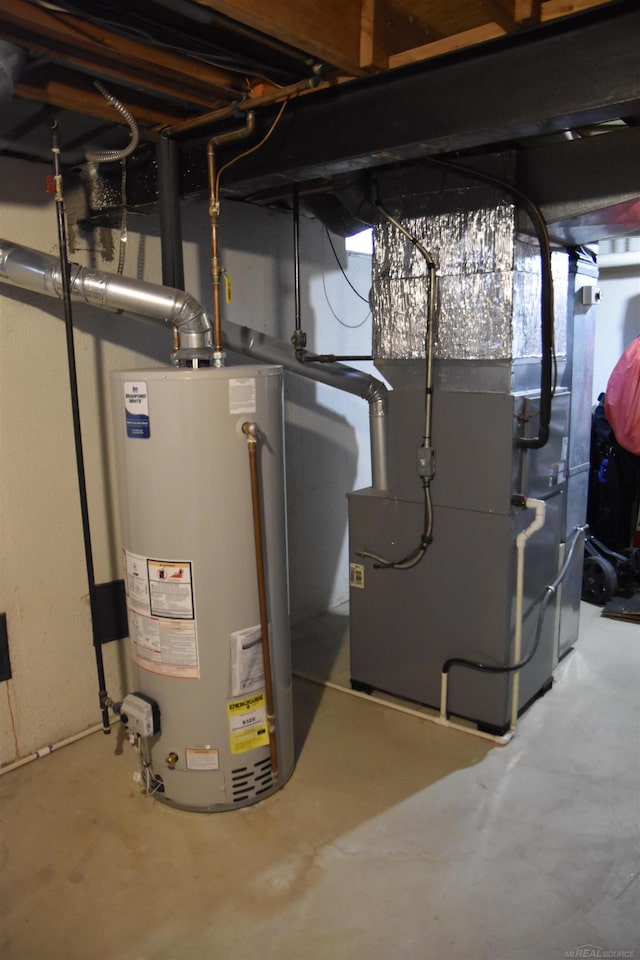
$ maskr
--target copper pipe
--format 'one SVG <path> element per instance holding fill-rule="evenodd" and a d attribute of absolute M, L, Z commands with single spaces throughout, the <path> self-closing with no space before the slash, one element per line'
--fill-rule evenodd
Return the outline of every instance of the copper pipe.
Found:
<path fill-rule="evenodd" d="M 203 126 L 211 124 L 230 117 L 237 116 L 238 111 L 251 110 L 256 107 L 264 106 L 275 103 L 310 90 L 328 87 L 329 83 L 321 81 L 319 77 L 314 76 L 255 98 L 248 98 L 243 101 L 236 102 L 228 107 L 224 107 L 183 121 L 166 128 L 162 131 L 165 136 L 175 136 Z"/>
<path fill-rule="evenodd" d="M 264 550 L 262 530 L 262 514 L 260 496 L 260 485 L 257 458 L 257 450 L 259 431 L 256 423 L 245 422 L 242 426 L 243 432 L 247 438 L 250 468 L 252 504 L 256 566 L 261 636 L 264 670 L 266 710 L 270 752 L 271 768 L 275 777 L 278 771 L 278 764 L 274 701 L 268 618 Z"/>
<path fill-rule="evenodd" d="M 244 128 L 236 129 L 211 137 L 207 144 L 207 156 L 209 187 L 209 214 L 211 230 L 211 265 L 212 287 L 213 331 L 213 356 L 215 364 L 219 364 L 223 361 L 220 286 L 220 281 L 222 270 L 219 259 L 218 227 L 220 208 L 215 160 L 215 148 L 219 145 L 249 136 L 254 131 L 255 121 L 255 115 L 251 110 L 246 117 L 246 122 Z"/>

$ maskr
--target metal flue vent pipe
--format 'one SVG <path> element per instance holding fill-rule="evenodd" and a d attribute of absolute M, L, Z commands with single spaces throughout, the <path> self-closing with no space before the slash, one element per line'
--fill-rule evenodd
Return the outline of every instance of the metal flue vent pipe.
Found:
<path fill-rule="evenodd" d="M 233 323 L 226 323 L 223 333 L 223 345 L 228 350 L 247 355 L 264 362 L 278 364 L 294 374 L 328 385 L 366 400 L 369 404 L 369 416 L 372 474 L 372 486 L 378 490 L 388 490 L 387 449 L 387 387 L 382 381 L 364 372 L 340 363 L 326 364 L 298 361 L 290 346 L 270 336 Z"/>
<path fill-rule="evenodd" d="M 211 323 L 202 305 L 184 291 L 72 264 L 70 266 L 70 290 L 72 299 L 112 311 L 120 311 L 172 326 L 179 336 L 178 359 L 197 357 L 207 358 L 211 355 L 212 342 Z M 55 298 L 62 298 L 63 289 L 60 263 L 57 257 L 0 239 L 0 280 L 31 291 Z"/>
<path fill-rule="evenodd" d="M 170 325 L 178 331 L 180 345 L 177 360 L 212 355 L 212 328 L 204 308 L 186 292 L 167 287 L 70 264 L 70 291 L 73 299 L 116 312 L 120 311 Z M 387 453 L 387 389 L 384 383 L 371 375 L 340 363 L 330 364 L 300 363 L 287 344 L 246 327 L 228 323 L 224 333 L 224 346 L 228 349 L 265 362 L 279 364 L 291 372 L 362 398 L 369 403 L 372 485 L 377 490 L 388 490 Z M 0 239 L 0 281 L 57 299 L 62 298 L 62 280 L 59 259 L 53 256 Z"/>

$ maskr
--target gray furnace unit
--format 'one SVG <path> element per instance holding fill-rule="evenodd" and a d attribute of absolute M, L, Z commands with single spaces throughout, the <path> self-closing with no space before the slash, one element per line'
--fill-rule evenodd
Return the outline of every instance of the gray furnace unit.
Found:
<path fill-rule="evenodd" d="M 571 364 L 564 359 L 573 346 L 576 257 L 563 250 L 552 254 L 555 301 L 555 344 L 559 361 L 549 440 L 541 449 L 522 450 L 517 439 L 536 435 L 540 384 L 540 278 L 538 246 L 519 233 L 516 210 L 485 189 L 456 196 L 448 209 L 440 194 L 441 213 L 403 220 L 405 227 L 429 249 L 439 267 L 440 307 L 435 339 L 433 429 L 436 469 L 431 486 L 433 502 L 433 540 L 421 562 L 409 570 L 382 568 L 363 553 L 394 559 L 404 557 L 419 543 L 424 527 L 424 495 L 415 460 L 424 425 L 424 347 L 427 292 L 426 265 L 418 251 L 390 223 L 376 227 L 373 275 L 374 349 L 377 367 L 393 387 L 389 400 L 389 490 L 361 489 L 349 496 L 350 560 L 350 668 L 353 688 L 368 691 L 378 690 L 440 709 L 442 665 L 453 657 L 496 666 L 512 666 L 514 657 L 517 534 L 531 523 L 533 513 L 513 504 L 514 494 L 545 501 L 545 526 L 528 540 L 524 557 L 522 659 L 536 641 L 541 597 L 555 579 L 586 508 L 586 488 L 579 475 L 571 486 L 570 453 L 585 444 L 570 441 L 570 428 L 589 433 L 590 409 L 576 421 L 585 399 L 571 395 Z M 535 655 L 520 672 L 518 711 L 551 686 L 553 668 L 577 632 L 582 549 L 576 549 L 562 590 L 541 621 Z M 451 666 L 448 681 L 447 713 L 474 721 L 480 729 L 499 734 L 508 730 L 512 713 L 512 675 Z M 577 379 L 590 398 L 591 378 L 583 369 Z M 560 636 L 560 624 L 571 634 L 567 641 Z"/>

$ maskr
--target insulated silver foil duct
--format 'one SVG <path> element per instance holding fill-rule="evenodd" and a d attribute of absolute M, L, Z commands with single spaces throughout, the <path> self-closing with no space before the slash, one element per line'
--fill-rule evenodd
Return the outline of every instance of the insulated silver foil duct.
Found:
<path fill-rule="evenodd" d="M 515 206 L 508 202 L 471 209 L 459 209 L 416 218 L 402 218 L 403 225 L 429 250 L 436 262 L 439 281 L 439 306 L 435 337 L 435 358 L 446 360 L 508 360 L 540 357 L 540 260 L 537 242 L 519 236 Z M 374 250 L 372 274 L 373 354 L 378 359 L 411 359 L 424 357 L 428 286 L 426 262 L 417 249 L 387 221 L 374 228 Z M 553 254 L 553 268 L 556 303 L 556 352 L 562 356 L 566 350 L 566 297 L 569 261 L 565 254 Z"/>

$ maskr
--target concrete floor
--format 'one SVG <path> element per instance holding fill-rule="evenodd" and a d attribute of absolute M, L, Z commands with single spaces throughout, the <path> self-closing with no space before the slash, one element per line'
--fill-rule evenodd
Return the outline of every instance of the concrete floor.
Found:
<path fill-rule="evenodd" d="M 275 960 L 559 960 L 573 956 L 640 957 L 640 839 L 639 776 L 640 626 L 601 619 L 599 608 L 584 606 L 580 643 L 557 670 L 555 688 L 524 715 L 513 743 L 502 747 L 300 679 L 296 683 L 296 718 L 299 759 L 292 779 L 281 791 L 254 807 L 212 816 L 178 812 L 140 794 L 131 777 L 135 764 L 129 745 L 99 733 L 0 778 L 0 957 L 4 960 L 248 960 L 261 957 Z M 300 649 L 315 641 L 334 664 L 341 658 L 335 640 L 347 622 L 336 613 L 301 631 Z"/>

